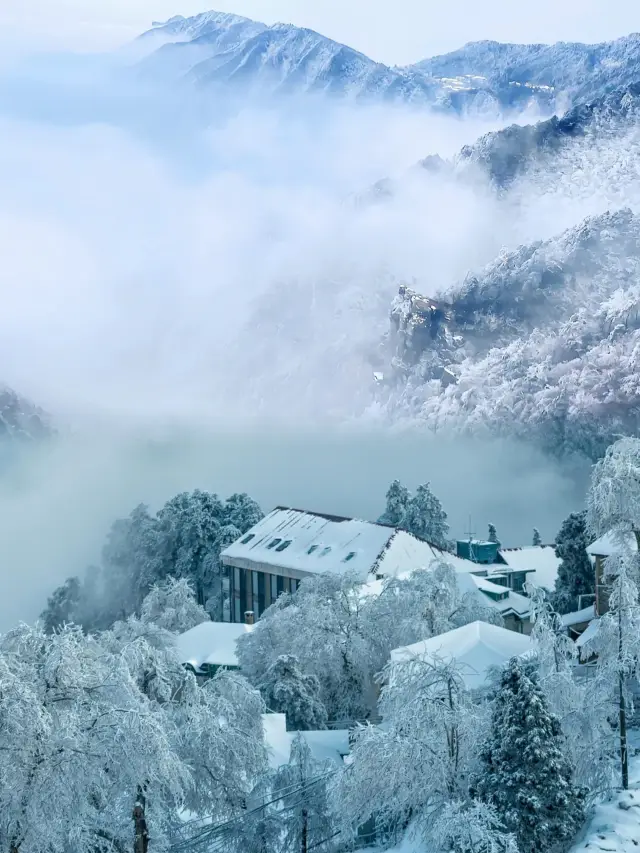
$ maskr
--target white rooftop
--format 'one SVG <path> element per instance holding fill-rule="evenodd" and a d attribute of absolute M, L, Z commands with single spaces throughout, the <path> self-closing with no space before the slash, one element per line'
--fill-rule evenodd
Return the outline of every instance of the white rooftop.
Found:
<path fill-rule="evenodd" d="M 290 732 L 286 731 L 286 718 L 284 714 L 271 713 L 262 715 L 264 733 L 270 767 L 274 769 L 289 763 L 292 742 L 299 734 L 307 743 L 314 759 L 318 761 L 330 761 L 339 765 L 343 764 L 343 757 L 349 754 L 349 730 L 333 730 Z"/>
<path fill-rule="evenodd" d="M 582 609 L 578 611 L 572 612 L 561 616 L 561 622 L 563 626 L 568 627 L 590 621 L 595 618 L 595 605 L 593 604 L 588 607 Z"/>
<path fill-rule="evenodd" d="M 632 532 L 621 534 L 615 532 L 611 532 L 604 535 L 591 544 L 587 549 L 587 553 L 592 556 L 607 557 L 626 549 L 633 551 L 637 551 L 637 542 L 635 536 Z"/>
<path fill-rule="evenodd" d="M 207 621 L 177 636 L 176 645 L 183 664 L 192 666 L 198 672 L 204 664 L 218 666 L 236 667 L 239 665 L 236 653 L 236 644 L 239 637 L 252 630 L 254 626 L 240 623 L 213 622 Z"/>
<path fill-rule="evenodd" d="M 500 554 L 509 568 L 517 570 L 534 570 L 535 574 L 530 577 L 531 582 L 540 587 L 544 587 L 550 590 L 554 589 L 559 567 L 561 561 L 556 555 L 554 545 L 541 545 L 525 547 L 500 549 Z"/>
<path fill-rule="evenodd" d="M 530 637 L 488 623 L 477 621 L 435 637 L 392 651 L 391 656 L 392 663 L 406 662 L 416 658 L 433 663 L 456 663 L 467 688 L 471 690 L 483 687 L 491 670 L 496 667 L 501 667 L 513 657 L 529 653 L 536 648 Z"/>
<path fill-rule="evenodd" d="M 475 564 L 444 552 L 404 531 L 367 521 L 278 507 L 221 553 L 224 564 L 244 568 L 252 568 L 259 565 L 263 571 L 287 570 L 291 577 L 300 577 L 327 572 L 354 572 L 364 579 L 371 574 L 394 576 L 430 565 L 433 561 L 444 557 L 458 570 L 470 571 Z"/>

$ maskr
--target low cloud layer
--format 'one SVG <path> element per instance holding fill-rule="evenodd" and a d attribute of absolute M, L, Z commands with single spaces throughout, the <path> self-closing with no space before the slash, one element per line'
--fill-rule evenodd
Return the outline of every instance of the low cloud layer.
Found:
<path fill-rule="evenodd" d="M 387 431 L 242 431 L 231 434 L 222 430 L 136 431 L 123 427 L 119 430 L 85 432 L 13 460 L 0 483 L 1 550 L 3 595 L 0 601 L 0 630 L 6 630 L 18 619 L 35 620 L 55 585 L 98 559 L 106 532 L 114 519 L 127 514 L 137 503 L 148 502 L 154 510 L 179 491 L 203 488 L 227 496 L 235 491 L 248 491 L 267 511 L 279 504 L 373 519 L 384 509 L 384 495 L 391 479 L 400 478 L 410 487 L 429 480 L 449 514 L 452 536 L 464 536 L 471 530 L 483 536 L 489 521 L 496 525 L 504 545 L 530 544 L 534 525 L 551 542 L 565 516 L 582 505 L 587 473 L 586 465 L 558 465 L 533 450 L 514 443 L 452 440 L 423 433 L 398 435 Z"/>
<path fill-rule="evenodd" d="M 134 87 L 94 58 L 49 58 L 7 67 L 0 75 L 0 243 L 2 294 L 0 321 L 0 378 L 54 412 L 64 432 L 60 443 L 12 461 L 0 486 L 3 593 L 0 629 L 16 618 L 34 619 L 54 585 L 95 559 L 110 521 L 144 499 L 156 507 L 179 489 L 209 488 L 223 493 L 246 489 L 266 507 L 284 503 L 375 518 L 390 479 L 431 480 L 451 515 L 453 533 L 464 533 L 470 513 L 478 533 L 489 520 L 499 525 L 504 542 L 527 542 L 534 524 L 551 539 L 564 515 L 582 501 L 585 472 L 559 468 L 524 448 L 361 432 L 359 417 L 372 400 L 372 365 L 399 280 L 414 278 L 425 293 L 443 289 L 520 237 L 518 220 L 487 191 L 422 174 L 407 182 L 391 204 L 356 210 L 347 198 L 382 176 L 400 174 L 426 154 L 450 155 L 497 123 L 479 119 L 460 120 L 396 107 L 364 107 L 291 101 L 276 108 L 251 103 L 239 110 L 229 103 Z"/>

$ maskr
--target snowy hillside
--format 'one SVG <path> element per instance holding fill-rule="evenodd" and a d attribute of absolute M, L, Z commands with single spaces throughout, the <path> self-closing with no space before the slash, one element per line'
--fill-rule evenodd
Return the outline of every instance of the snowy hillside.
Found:
<path fill-rule="evenodd" d="M 582 103 L 601 97 L 615 88 L 640 79 L 640 35 L 636 33 L 616 40 L 593 45 L 578 43 L 534 44 L 528 45 L 499 43 L 494 41 L 482 41 L 468 44 L 459 50 L 419 62 L 416 67 L 425 72 L 436 76 L 477 75 L 484 77 L 493 88 L 499 90 L 506 85 L 540 86 L 552 88 L 560 108 L 563 101 L 575 104 Z"/>
<path fill-rule="evenodd" d="M 211 12 L 190 18 L 176 17 L 144 34 L 138 41 L 157 41 L 163 45 L 144 59 L 140 66 L 141 73 L 153 78 L 191 81 L 204 88 L 216 84 L 233 85 L 252 92 L 287 93 L 318 92 L 361 99 L 395 101 L 427 105 L 447 111 L 464 112 L 468 110 L 497 112 L 524 108 L 532 101 L 545 109 L 549 107 L 551 92 L 543 87 L 523 87 L 518 84 L 502 84 L 495 90 L 482 76 L 465 74 L 436 76 L 425 73 L 418 67 L 392 68 L 373 60 L 361 53 L 311 30 L 281 23 L 270 26 L 233 15 Z"/>
<path fill-rule="evenodd" d="M 616 433 L 635 433 L 640 426 L 640 387 L 638 383 L 640 335 L 640 218 L 627 209 L 594 217 L 552 239 L 533 243 L 500 255 L 493 263 L 440 296 L 451 315 L 430 345 L 395 364 L 392 375 L 403 380 L 390 386 L 384 405 L 394 417 L 409 417 L 443 427 L 496 432 L 534 439 L 552 450 L 580 450 L 596 456 Z M 444 367 L 453 367 L 458 381 L 445 388 L 439 378 Z M 395 343 L 392 336 L 388 344 L 392 353 Z"/>
<path fill-rule="evenodd" d="M 35 439 L 43 437 L 51 433 L 52 429 L 49 416 L 42 410 L 7 387 L 0 386 L 0 440 L 5 438 L 22 439 Z"/>

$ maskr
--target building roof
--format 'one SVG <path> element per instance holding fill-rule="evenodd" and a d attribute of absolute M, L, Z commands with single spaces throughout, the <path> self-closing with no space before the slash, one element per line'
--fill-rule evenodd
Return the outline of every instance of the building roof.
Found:
<path fill-rule="evenodd" d="M 262 715 L 264 733 L 270 767 L 274 769 L 289 763 L 292 742 L 299 734 L 306 742 L 314 759 L 318 761 L 330 761 L 338 765 L 343 765 L 343 757 L 349 754 L 349 730 L 334 730 L 290 732 L 286 730 L 286 718 L 285 714 L 270 713 Z"/>
<path fill-rule="evenodd" d="M 593 604 L 588 607 L 574 612 L 572 612 L 561 616 L 561 622 L 563 626 L 568 627 L 588 622 L 595 618 L 595 605 Z"/>
<path fill-rule="evenodd" d="M 594 618 L 582 634 L 577 638 L 576 643 L 577 647 L 582 647 L 588 642 L 596 637 L 600 628 L 600 618 Z"/>
<path fill-rule="evenodd" d="M 536 585 L 550 590 L 554 589 L 559 567 L 561 560 L 557 557 L 554 545 L 542 545 L 517 548 L 500 548 L 500 555 L 510 569 L 523 571 L 528 570 L 536 572 L 530 580 Z"/>
<path fill-rule="evenodd" d="M 355 572 L 364 581 L 372 576 L 403 577 L 418 569 L 431 569 L 436 562 L 446 561 L 457 573 L 474 579 L 458 581 L 465 586 L 465 592 L 485 592 L 481 603 L 494 607 L 503 615 L 514 613 L 525 619 L 530 613 L 529 599 L 474 574 L 485 567 L 447 552 L 404 531 L 371 522 L 283 507 L 277 507 L 243 536 L 223 551 L 221 555 L 224 564 L 270 571 L 285 570 L 292 578 L 327 572 Z M 375 582 L 370 583 L 370 592 L 376 592 Z"/>
<path fill-rule="evenodd" d="M 391 651 L 391 663 L 400 663 L 416 658 L 433 663 L 438 662 L 446 664 L 452 662 L 456 663 L 466 687 L 471 690 L 483 687 L 491 670 L 496 667 L 502 667 L 512 657 L 530 653 L 535 649 L 535 642 L 528 636 L 480 621 L 476 621 L 438 636 Z"/>
<path fill-rule="evenodd" d="M 587 547 L 587 553 L 592 556 L 607 557 L 626 549 L 633 551 L 637 551 L 637 543 L 635 535 L 631 531 L 622 534 L 613 531 L 604 535 Z"/>
<path fill-rule="evenodd" d="M 254 626 L 240 623 L 212 622 L 207 621 L 177 636 L 176 645 L 183 664 L 192 666 L 197 673 L 205 665 L 235 667 L 239 666 L 236 651 L 236 644 L 239 637 L 252 630 Z"/>
<path fill-rule="evenodd" d="M 239 539 L 224 550 L 221 555 L 224 564 L 249 568 L 258 563 L 266 571 L 279 568 L 288 570 L 293 577 L 330 572 L 354 572 L 364 579 L 371 574 L 393 576 L 429 565 L 444 556 L 457 570 L 469 571 L 475 564 L 444 552 L 406 532 L 378 523 L 282 507 L 277 507 Z"/>
<path fill-rule="evenodd" d="M 294 577 L 296 573 L 310 574 L 353 571 L 365 578 L 370 572 L 396 532 L 393 528 L 364 521 L 281 507 L 277 507 L 243 536 L 224 550 L 221 555 L 223 562 L 230 565 L 249 563 L 263 565 L 267 572 L 271 566 L 289 569 Z"/>

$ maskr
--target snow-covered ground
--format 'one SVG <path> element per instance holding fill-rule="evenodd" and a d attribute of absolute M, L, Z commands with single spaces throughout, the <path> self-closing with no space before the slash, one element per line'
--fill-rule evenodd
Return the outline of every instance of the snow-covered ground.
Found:
<path fill-rule="evenodd" d="M 598 853 L 602 851 L 606 853 L 636 853 L 640 847 L 640 750 L 637 755 L 630 758 L 630 788 L 628 792 L 617 794 L 607 801 L 598 804 L 579 839 L 567 853 Z M 405 838 L 401 845 L 385 853 L 425 853 L 425 846 L 422 842 Z M 380 848 L 368 848 L 360 853 L 380 853 Z"/>

